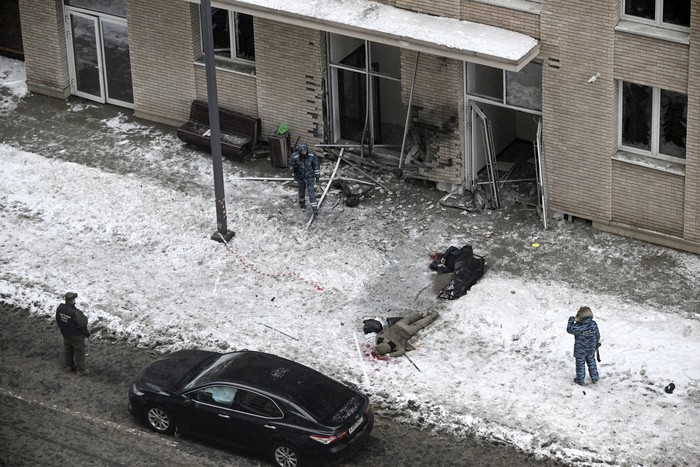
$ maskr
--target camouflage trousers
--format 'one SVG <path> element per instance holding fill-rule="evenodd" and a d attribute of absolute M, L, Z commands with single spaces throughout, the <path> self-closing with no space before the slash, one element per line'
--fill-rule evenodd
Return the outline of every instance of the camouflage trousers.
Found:
<path fill-rule="evenodd" d="M 599 377 L 596 364 L 595 353 L 591 353 L 583 356 L 575 356 L 576 366 L 576 379 L 579 384 L 583 384 L 585 378 L 586 370 L 586 366 L 588 366 L 588 369 L 592 382 L 595 383 L 598 381 Z"/>

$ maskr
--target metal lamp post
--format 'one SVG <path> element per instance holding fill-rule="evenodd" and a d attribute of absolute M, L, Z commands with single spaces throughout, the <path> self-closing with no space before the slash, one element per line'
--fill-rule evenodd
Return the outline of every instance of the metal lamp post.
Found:
<path fill-rule="evenodd" d="M 200 17 L 203 40 L 209 117 L 211 146 L 216 204 L 217 224 L 217 230 L 210 238 L 220 242 L 229 241 L 236 233 L 227 229 L 226 209 L 223 178 L 221 140 L 217 87 L 212 26 L 211 4 L 209 0 L 200 0 Z"/>

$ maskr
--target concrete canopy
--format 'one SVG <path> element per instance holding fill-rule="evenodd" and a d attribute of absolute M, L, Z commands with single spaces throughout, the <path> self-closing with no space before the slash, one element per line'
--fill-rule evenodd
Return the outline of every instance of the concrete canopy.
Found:
<path fill-rule="evenodd" d="M 339 34 L 408 49 L 512 71 L 518 71 L 539 54 L 539 43 L 535 38 L 505 29 L 477 23 L 413 12 L 367 0 L 215 0 L 211 5 L 292 25 Z"/>

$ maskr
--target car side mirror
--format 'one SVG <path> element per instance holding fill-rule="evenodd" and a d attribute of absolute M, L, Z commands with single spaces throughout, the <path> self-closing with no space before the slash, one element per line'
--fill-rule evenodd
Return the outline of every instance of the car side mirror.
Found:
<path fill-rule="evenodd" d="M 192 399 L 188 397 L 185 397 L 184 404 L 186 407 L 190 407 L 194 405 L 194 403 Z"/>

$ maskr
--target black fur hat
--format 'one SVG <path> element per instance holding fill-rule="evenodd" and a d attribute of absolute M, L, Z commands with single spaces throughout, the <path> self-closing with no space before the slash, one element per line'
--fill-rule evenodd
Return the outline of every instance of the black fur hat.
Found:
<path fill-rule="evenodd" d="M 375 319 L 368 319 L 364 321 L 363 322 L 363 330 L 365 334 L 372 333 L 372 332 L 376 333 L 380 332 L 383 328 L 382 323 L 379 321 Z"/>

